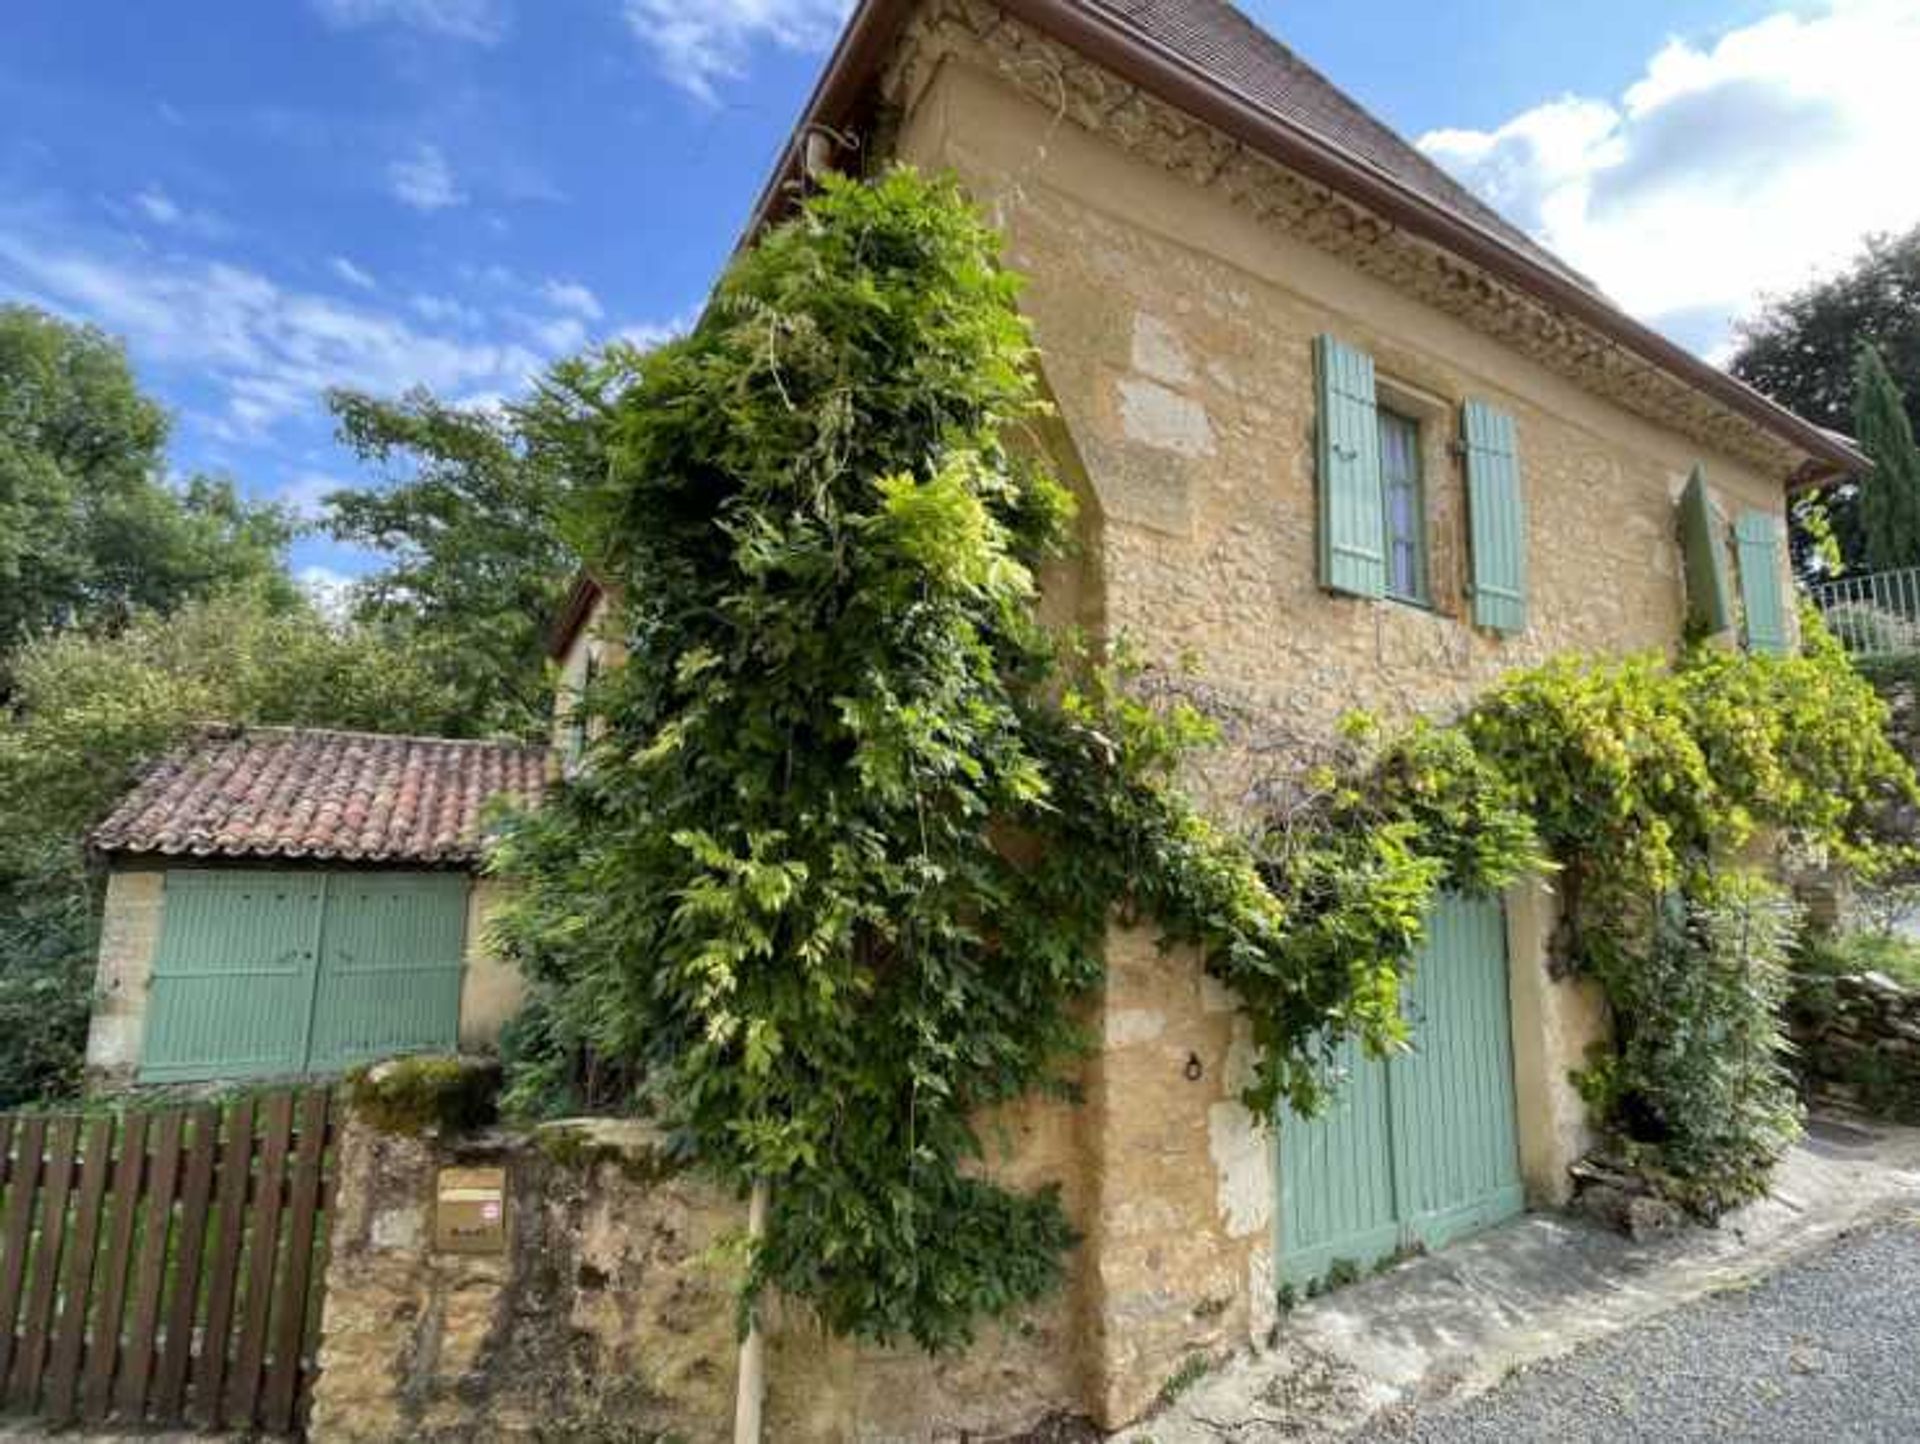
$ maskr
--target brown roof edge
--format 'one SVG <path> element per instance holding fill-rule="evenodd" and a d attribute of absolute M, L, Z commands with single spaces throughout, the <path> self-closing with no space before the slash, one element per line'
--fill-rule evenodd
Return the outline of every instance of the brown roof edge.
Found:
<path fill-rule="evenodd" d="M 564 656 L 587 621 L 604 590 L 591 574 L 583 570 L 576 577 L 560 609 L 550 625 L 547 643 L 547 656 L 557 661 Z"/>
<path fill-rule="evenodd" d="M 1523 254 L 1492 232 L 1418 194 L 1364 158 L 1252 102 L 1125 20 L 1078 0 L 997 0 L 1006 12 L 1164 100 L 1289 167 L 1373 209 L 1388 221 L 1441 246 L 1568 314 L 1805 452 L 1816 463 L 1811 480 L 1856 471 L 1867 464 L 1859 451 L 1674 343 L 1592 292 Z M 809 131 L 845 127 L 912 8 L 913 0 L 861 0 L 752 214 L 745 240 L 779 217 L 789 203 Z M 1810 484 L 1802 468 L 1797 483 Z"/>

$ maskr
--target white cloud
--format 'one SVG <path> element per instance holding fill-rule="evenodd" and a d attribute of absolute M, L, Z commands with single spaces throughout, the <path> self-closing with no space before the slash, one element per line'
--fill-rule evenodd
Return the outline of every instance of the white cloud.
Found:
<path fill-rule="evenodd" d="M 373 276 L 350 259 L 342 256 L 335 256 L 328 261 L 328 268 L 336 277 L 357 288 L 370 290 L 378 287 Z"/>
<path fill-rule="evenodd" d="M 421 142 L 409 155 L 395 159 L 388 167 L 388 177 L 392 194 L 403 203 L 425 213 L 465 204 L 467 197 L 461 189 L 442 151 L 435 145 Z"/>
<path fill-rule="evenodd" d="M 589 320 L 599 320 L 604 314 L 602 306 L 593 291 L 581 283 L 550 278 L 541 286 L 541 294 L 552 305 L 560 310 L 569 311 Z"/>
<path fill-rule="evenodd" d="M 820 51 L 829 47 L 851 5 L 849 0 L 704 0 L 697 4 L 684 0 L 625 0 L 624 14 L 630 30 L 653 55 L 667 78 L 704 100 L 716 99 L 716 82 L 743 76 L 753 46 L 767 42 L 791 51 Z"/>
<path fill-rule="evenodd" d="M 1440 130 L 1421 137 L 1422 148 L 1638 315 L 1696 332 L 1688 338 L 1712 354 L 1723 351 L 1728 320 L 1752 307 L 1761 294 L 1791 288 L 1852 256 L 1863 234 L 1920 222 L 1920 185 L 1912 180 L 1911 139 L 1920 132 L 1920 4 L 1913 0 L 1832 0 L 1815 14 L 1778 13 L 1704 43 L 1671 38 L 1616 101 L 1566 95 L 1543 103 L 1490 131 Z"/>
<path fill-rule="evenodd" d="M 325 514 L 324 499 L 331 493 L 352 488 L 355 484 L 330 475 L 314 472 L 307 472 L 296 475 L 282 484 L 273 494 L 271 500 L 284 507 L 302 522 L 315 522 Z"/>
<path fill-rule="evenodd" d="M 664 322 L 643 322 L 626 325 L 616 330 L 611 339 L 631 345 L 641 350 L 650 350 L 689 332 L 698 319 L 701 307 L 696 306 Z"/>
<path fill-rule="evenodd" d="M 455 39 L 487 45 L 495 44 L 504 38 L 508 27 L 508 11 L 504 0 L 310 0 L 313 8 L 327 24 L 341 29 L 380 24 L 393 24 Z"/>
<path fill-rule="evenodd" d="M 299 569 L 295 576 L 296 582 L 323 615 L 335 620 L 343 620 L 349 612 L 356 583 L 355 579 L 335 569 L 320 565 L 309 565 Z"/>
<path fill-rule="evenodd" d="M 416 293 L 407 299 L 409 307 L 429 322 L 438 325 L 455 325 L 468 328 L 476 328 L 482 323 L 482 316 L 478 309 L 451 297 L 426 293 Z"/>
<path fill-rule="evenodd" d="M 218 238 L 227 235 L 230 228 L 212 211 L 183 205 L 158 184 L 146 186 L 132 197 L 131 207 L 134 212 L 156 226 L 206 238 Z M 116 204 L 110 204 L 108 208 L 123 216 L 126 210 Z"/>
<path fill-rule="evenodd" d="M 424 329 L 398 314 L 367 304 L 282 286 L 258 271 L 196 258 L 127 250 L 112 254 L 90 251 L 67 234 L 44 242 L 0 226 L 0 292 L 30 296 L 124 336 L 143 363 L 178 366 L 219 390 L 226 407 L 215 419 L 234 439 L 257 437 L 290 416 L 312 411 L 325 388 L 340 385 L 391 393 L 419 384 L 446 395 L 485 389 L 517 391 L 552 358 L 536 336 L 511 339 L 527 329 L 506 313 L 485 316 L 480 335 Z"/>

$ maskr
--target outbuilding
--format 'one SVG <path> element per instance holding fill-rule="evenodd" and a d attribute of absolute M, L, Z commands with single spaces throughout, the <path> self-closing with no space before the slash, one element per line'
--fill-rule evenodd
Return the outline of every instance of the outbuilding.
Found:
<path fill-rule="evenodd" d="M 338 1073 L 361 1062 L 411 1052 L 489 1049 L 521 999 L 520 978 L 489 944 L 487 921 L 504 885 L 479 874 L 486 821 L 496 800 L 536 805 L 547 783 L 548 750 L 537 746 L 312 729 L 206 725 L 154 764 L 91 838 L 108 878 L 87 1062 L 90 1085 L 177 1084 Z"/>

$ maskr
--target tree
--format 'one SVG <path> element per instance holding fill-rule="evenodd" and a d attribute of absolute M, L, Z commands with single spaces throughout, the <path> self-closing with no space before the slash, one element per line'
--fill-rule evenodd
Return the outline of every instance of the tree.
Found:
<path fill-rule="evenodd" d="M 1835 431 L 1848 432 L 1855 418 L 1855 361 L 1861 345 L 1874 345 L 1906 399 L 1909 423 L 1920 427 L 1920 225 L 1902 235 L 1869 237 L 1860 254 L 1847 269 L 1785 296 L 1771 299 L 1756 316 L 1736 327 L 1738 346 L 1728 366 L 1732 373 L 1806 419 Z M 1818 518 L 1809 518 L 1810 509 L 1821 508 L 1845 568 L 1867 564 L 1856 485 L 1844 483 L 1828 489 L 1823 499 L 1803 498 L 1794 505 L 1793 551 L 1796 568 L 1804 575 L 1820 575 Z"/>
<path fill-rule="evenodd" d="M 139 613 L 113 635 L 71 630 L 27 645 L 15 658 L 16 693 L 0 715 L 0 1108 L 71 1094 L 77 1085 L 86 1026 L 98 901 L 97 880 L 88 870 L 83 840 L 144 765 L 200 721 L 211 718 L 261 724 L 311 724 L 390 731 L 458 732 L 463 719 L 451 690 L 435 680 L 421 649 L 384 638 L 362 627 L 330 623 L 305 606 L 269 606 L 256 589 L 186 604 L 170 614 Z"/>
<path fill-rule="evenodd" d="M 1865 564 L 1875 572 L 1920 565 L 1920 457 L 1902 395 L 1876 347 L 1867 342 L 1858 349 L 1854 384 L 1854 434 L 1875 469 L 1858 483 L 1857 506 Z"/>
<path fill-rule="evenodd" d="M 1108 918 L 1124 899 L 1251 1000 L 1259 1106 L 1315 1103 L 1327 1039 L 1358 1031 L 1379 1044 L 1399 1026 L 1391 956 L 1314 971 L 1282 955 L 1282 912 L 1244 847 L 1196 814 L 1174 782 L 1179 762 L 1204 729 L 1189 709 L 1152 709 L 1034 620 L 1035 568 L 1068 544 L 1072 502 L 1026 447 L 1007 444 L 1042 412 L 1032 348 L 994 237 L 952 187 L 898 169 L 867 185 L 837 179 L 734 263 L 693 334 L 647 355 L 611 410 L 604 477 L 585 497 L 596 555 L 622 592 L 632 660 L 593 688 L 585 705 L 604 727 L 579 778 L 511 829 L 496 864 L 522 883 L 503 931 L 537 992 L 515 1046 L 513 1100 L 525 1108 L 578 1106 L 583 1080 L 613 1094 L 585 1101 L 649 1109 L 722 1179 L 772 1183 L 770 1231 L 754 1252 L 753 1281 L 810 1303 L 835 1332 L 942 1347 L 1056 1284 L 1070 1229 L 1052 1193 L 1022 1193 L 967 1165 L 981 1153 L 978 1110 L 1036 1089 L 1067 1086 L 1081 1034 L 1073 1004 L 1101 981 Z"/>
<path fill-rule="evenodd" d="M 382 485 L 338 491 L 326 498 L 329 528 L 336 538 L 370 548 L 388 560 L 357 589 L 356 616 L 429 649 L 435 670 L 460 692 L 467 712 L 483 729 L 540 737 L 551 723 L 552 694 L 542 647 L 545 631 L 581 562 L 568 537 L 570 504 L 580 479 L 601 476 L 606 465 L 601 445 L 609 393 L 630 370 L 632 352 L 617 346 L 603 355 L 560 362 L 537 384 L 531 397 L 496 409 L 452 407 L 419 390 L 393 402 L 343 390 L 330 396 L 341 440 L 365 461 L 390 470 Z"/>
<path fill-rule="evenodd" d="M 226 587 L 251 586 L 266 606 L 289 606 L 296 596 L 281 559 L 292 528 L 278 509 L 246 503 L 225 480 L 196 477 L 177 489 L 163 481 L 168 424 L 164 411 L 139 392 L 120 346 L 101 333 L 23 306 L 0 306 L 0 699 L 7 693 L 7 654 L 24 641 L 66 627 L 116 626 L 141 609 L 163 611 Z"/>

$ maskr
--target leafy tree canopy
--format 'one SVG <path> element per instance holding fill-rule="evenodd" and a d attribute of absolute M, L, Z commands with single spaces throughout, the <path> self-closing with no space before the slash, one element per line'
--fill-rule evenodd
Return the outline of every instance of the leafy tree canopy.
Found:
<path fill-rule="evenodd" d="M 77 1084 L 89 1000 L 98 894 L 86 866 L 83 839 L 147 762 L 201 721 L 328 725 L 381 731 L 456 731 L 462 719 L 456 695 L 436 679 L 422 650 L 361 627 L 331 623 L 301 604 L 268 605 L 256 589 L 187 604 L 170 614 L 140 613 L 113 635 L 70 630 L 27 645 L 15 658 L 16 692 L 0 714 L 0 1109 L 42 1097 L 68 1096 Z"/>
<path fill-rule="evenodd" d="M 279 510 L 247 503 L 226 480 L 200 477 L 176 489 L 164 481 L 167 416 L 137 389 L 122 349 L 107 336 L 25 306 L 0 306 L 0 697 L 7 689 L 7 654 L 24 641 L 66 627 L 116 626 L 141 609 L 167 611 L 188 599 L 237 585 L 251 585 L 264 606 L 288 607 L 295 597 L 281 558 L 292 528 Z"/>
<path fill-rule="evenodd" d="M 551 722 L 551 690 L 544 661 L 543 634 L 581 560 L 568 536 L 570 510 L 579 479 L 605 475 L 603 440 L 612 392 L 628 377 L 635 353 L 616 346 L 607 352 L 557 363 L 525 400 L 484 408 L 450 406 L 421 391 L 391 401 L 343 390 L 330 396 L 341 440 L 363 459 L 389 472 L 381 485 L 337 491 L 327 498 L 328 526 L 335 538 L 370 548 L 386 563 L 357 587 L 354 611 L 358 617 L 429 650 L 435 672 L 455 688 L 474 729 L 540 736 Z"/>
<path fill-rule="evenodd" d="M 1875 572 L 1920 565 L 1920 455 L 1900 390 L 1873 344 L 1861 345 L 1855 368 L 1854 433 L 1875 468 L 1858 482 L 1855 506 L 1859 519 L 1864 563 Z"/>
<path fill-rule="evenodd" d="M 1738 347 L 1728 366 L 1732 373 L 1805 418 L 1835 431 L 1850 432 L 1854 424 L 1856 359 L 1862 344 L 1875 346 L 1905 400 L 1909 422 L 1920 428 L 1920 225 L 1904 233 L 1870 238 L 1854 262 L 1839 273 L 1769 302 L 1757 315 L 1737 328 Z M 1806 498 L 1795 505 L 1794 554 L 1796 566 L 1808 574 L 1819 574 L 1819 533 L 1822 525 L 1830 527 L 1844 567 L 1866 567 L 1866 545 L 1854 487 L 1844 484 L 1827 492 L 1824 519 L 1807 515 L 1816 502 Z"/>

